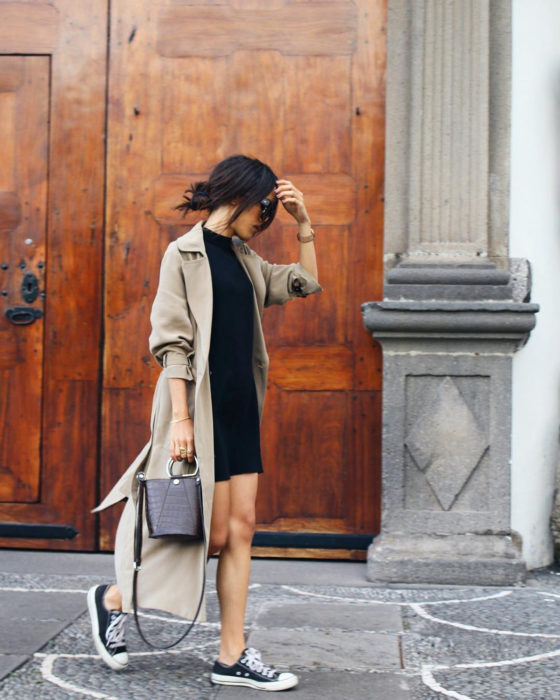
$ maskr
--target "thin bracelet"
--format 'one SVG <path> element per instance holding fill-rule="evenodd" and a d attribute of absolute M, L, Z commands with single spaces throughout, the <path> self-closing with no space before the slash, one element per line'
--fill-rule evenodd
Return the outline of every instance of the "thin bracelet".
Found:
<path fill-rule="evenodd" d="M 169 422 L 171 423 L 175 423 L 180 422 L 186 420 L 191 420 L 191 417 L 189 416 L 186 417 L 178 419 L 174 419 Z"/>

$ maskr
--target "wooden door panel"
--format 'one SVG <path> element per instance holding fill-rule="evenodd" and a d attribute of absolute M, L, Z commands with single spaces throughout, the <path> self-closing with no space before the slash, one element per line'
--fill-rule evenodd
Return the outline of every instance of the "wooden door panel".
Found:
<path fill-rule="evenodd" d="M 294 76 L 293 87 L 286 95 L 286 131 L 290 138 L 283 138 L 283 160 L 286 171 L 300 174 L 317 173 L 320 177 L 315 177 L 317 184 L 316 190 L 327 206 L 336 196 L 337 204 L 334 211 L 339 212 L 339 205 L 347 203 L 341 193 L 326 186 L 321 178 L 326 177 L 331 180 L 336 177 L 334 173 L 349 173 L 351 168 L 351 136 L 347 120 L 341 120 L 340 115 L 347 110 L 351 99 L 351 84 L 348 78 L 351 68 L 352 56 L 291 56 L 285 58 L 285 67 L 288 76 Z M 308 181 L 312 176 L 306 175 L 306 194 L 314 192 Z M 346 176 L 346 183 L 351 185 L 351 179 Z M 331 205 L 329 220 L 333 214 Z M 315 216 L 319 213 L 313 208 Z"/>
<path fill-rule="evenodd" d="M 292 2 L 279 2 L 273 8 L 269 4 L 240 1 L 232 3 L 223 3 L 218 7 L 177 3 L 167 7 L 163 6 L 159 16 L 158 39 L 158 50 L 162 56 L 170 57 L 193 56 L 227 56 L 242 51 L 259 51 L 274 50 L 286 55 L 309 55 L 352 54 L 356 48 L 358 19 L 355 5 L 350 1 L 321 3 L 321 8 L 309 3 L 301 3 L 296 9 Z"/>
<path fill-rule="evenodd" d="M 33 502 L 39 499 L 40 471 L 40 429 L 43 355 L 42 324 L 16 325 L 5 316 L 9 309 L 16 313 L 14 321 L 22 320 L 24 312 L 43 314 L 43 301 L 38 290 L 44 288 L 45 234 L 47 202 L 48 99 L 49 58 L 36 56 L 0 56 L 0 123 L 4 132 L 0 145 L 0 190 L 4 196 L 0 200 L 0 256 L 4 269 L 0 271 L 3 299 L 0 337 L 3 346 L 12 350 L 0 359 L 0 423 L 2 434 L 0 442 L 0 501 Z M 23 298 L 22 287 L 26 273 L 34 275 L 38 287 L 35 300 L 28 302 Z M 23 129 L 21 115 L 26 115 Z"/>
<path fill-rule="evenodd" d="M 45 533 L 43 526 L 69 526 L 80 534 L 68 542 L 36 535 L 28 539 L 3 538 L 0 526 L 0 545 L 84 549 L 96 546 L 96 522 L 89 512 L 97 497 L 97 448 L 100 342 L 101 264 L 103 219 L 104 117 L 106 37 L 106 3 L 101 0 L 78 4 L 72 0 L 0 2 L 0 119 L 4 137 L 0 143 L 0 240 L 2 307 L 0 318 L 0 413 L 2 429 L 0 448 L 0 521 L 30 525 L 34 532 Z M 15 321 L 36 312 L 36 319 L 30 324 L 12 323 L 4 312 L 16 306 L 24 308 Z M 36 277 L 37 296 L 33 299 L 23 297 L 35 286 L 23 277 L 28 273 Z M 55 527 L 53 537 L 63 536 Z"/>
<path fill-rule="evenodd" d="M 322 174 L 292 173 L 288 172 L 285 176 L 289 179 L 297 180 L 306 195 L 306 205 L 312 208 L 314 215 L 314 224 L 321 225 L 349 225 L 353 223 L 355 218 L 356 188 L 356 183 L 354 179 L 346 174 L 326 173 Z M 293 219 L 282 209 L 279 218 L 280 222 L 293 224 Z"/>
<path fill-rule="evenodd" d="M 305 520 L 314 519 L 344 519 L 345 513 L 344 480 L 344 436 L 347 425 L 339 419 L 346 414 L 346 398 L 344 392 L 312 391 L 299 392 L 278 389 L 270 394 L 271 402 L 267 404 L 267 415 L 275 417 L 274 426 L 266 425 L 266 438 L 263 442 L 262 454 L 268 480 L 275 482 L 276 511 L 258 509 L 258 522 L 269 523 L 278 518 Z M 338 435 L 338 439 L 333 440 L 333 435 Z M 320 413 L 321 421 L 316 420 Z"/>
<path fill-rule="evenodd" d="M 57 3 L 39 2 L 1 2 L 0 40 L 1 53 L 28 54 L 52 54 L 56 49 L 59 37 L 59 27 L 60 11 Z"/>
<path fill-rule="evenodd" d="M 285 120 L 285 112 L 283 104 L 283 58 L 277 51 L 260 51 L 255 61 L 255 51 L 244 51 L 240 49 L 232 54 L 228 62 L 229 85 L 227 106 L 228 110 L 228 128 L 227 141 L 229 154 L 246 152 L 249 144 L 252 153 L 266 153 L 268 161 L 272 163 L 279 162 L 282 152 L 282 141 L 274 135 L 283 133 Z"/>
<path fill-rule="evenodd" d="M 333 346 L 327 347 L 308 345 L 299 346 L 283 346 L 273 349 L 274 359 L 269 374 L 269 384 L 288 391 L 343 391 L 350 390 L 353 385 L 353 355 L 352 350 L 344 346 Z"/>
<path fill-rule="evenodd" d="M 152 388 L 119 388 L 113 387 L 111 391 L 111 402 L 107 405 L 103 415 L 102 430 L 103 435 L 111 434 L 113 443 L 116 447 L 113 457 L 112 469 L 105 469 L 101 472 L 100 487 L 100 493 L 102 497 L 107 494 L 114 484 L 114 473 L 121 469 L 123 463 L 127 464 L 132 462 L 143 445 L 139 445 L 138 440 L 148 439 L 150 431 L 146 432 L 149 425 L 152 394 Z M 101 550 L 112 550 L 114 546 L 114 533 L 103 528 L 100 534 L 99 546 Z M 111 517 L 118 520 L 122 511 L 122 506 L 118 505 L 111 509 Z M 137 338 L 134 342 L 135 346 L 141 348 L 141 339 Z"/>
<path fill-rule="evenodd" d="M 352 455 L 353 461 L 347 461 L 344 475 L 346 502 L 353 505 L 347 512 L 347 526 L 353 532 L 377 532 L 379 527 L 379 518 L 378 503 L 380 494 L 381 474 L 381 438 L 382 402 L 381 391 L 364 391 L 356 390 L 347 393 L 347 412 L 349 424 L 345 437 L 347 453 Z M 354 465 L 366 465 L 365 469 L 356 469 Z"/>
<path fill-rule="evenodd" d="M 158 277 L 160 258 L 168 243 L 201 217 L 194 213 L 182 219 L 173 209 L 190 183 L 206 177 L 214 163 L 238 151 L 262 158 L 303 190 L 317 236 L 317 255 L 323 294 L 266 310 L 264 323 L 271 363 L 262 434 L 264 474 L 259 487 L 259 529 L 268 530 L 375 534 L 380 520 L 380 439 L 381 353 L 362 323 L 360 304 L 382 294 L 382 244 L 384 133 L 385 0 L 291 1 L 222 0 L 218 2 L 115 0 L 111 4 L 112 20 L 109 110 L 106 297 L 102 459 L 103 484 L 112 484 L 149 437 L 149 408 L 144 390 L 154 387 L 160 368 L 147 356 L 150 307 Z M 281 209 L 272 227 L 250 245 L 267 260 L 282 263 L 298 258 L 295 222 Z M 102 543 L 110 549 L 117 518 L 113 513 L 102 515 Z M 133 412 L 124 455 L 118 431 Z M 126 352 L 131 336 L 141 343 L 136 353 Z M 132 392 L 125 410 L 122 394 Z"/>
<path fill-rule="evenodd" d="M 224 157 L 224 149 L 230 130 L 228 108 L 228 97 L 232 87 L 229 83 L 228 58 L 206 58 L 194 56 L 164 61 L 166 81 L 174 89 L 165 90 L 162 99 L 162 120 L 165 125 L 161 135 L 161 177 L 167 179 L 178 173 L 177 189 L 166 213 L 180 200 L 185 187 L 184 175 L 208 172 L 218 160 Z M 156 196 L 155 205 L 163 208 L 163 202 Z M 172 220 L 177 221 L 176 211 Z"/>

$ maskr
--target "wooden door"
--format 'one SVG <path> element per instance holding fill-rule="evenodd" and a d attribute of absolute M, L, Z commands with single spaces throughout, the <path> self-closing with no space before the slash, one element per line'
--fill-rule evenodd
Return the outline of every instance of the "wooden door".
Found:
<path fill-rule="evenodd" d="M 82 3 L 71 0 L 44 2 L 0 2 L 0 286 L 1 293 L 0 336 L 0 546 L 19 546 L 91 549 L 96 545 L 95 521 L 88 512 L 97 498 L 98 420 L 102 257 L 106 26 L 106 3 L 100 0 Z"/>
<path fill-rule="evenodd" d="M 305 532 L 311 549 L 332 546 L 312 535 L 370 535 L 378 531 L 380 503 L 380 417 L 381 355 L 362 323 L 360 303 L 381 297 L 384 115 L 385 0 L 303 0 L 232 0 L 197 2 L 138 0 L 113 0 L 111 10 L 105 330 L 101 491 L 105 493 L 147 440 L 152 393 L 160 369 L 148 353 L 149 313 L 156 288 L 161 257 L 169 242 L 183 233 L 197 218 L 179 219 L 173 208 L 190 182 L 204 178 L 218 160 L 238 152 L 258 156 L 304 191 L 315 231 L 322 294 L 265 312 L 265 330 L 272 359 L 262 438 L 265 474 L 260 483 L 257 545 L 283 545 L 282 554 L 302 553 L 296 537 Z M 283 212 L 270 230 L 255 242 L 255 250 L 273 262 L 291 262 L 297 258 L 296 228 Z M 117 513 L 102 514 L 101 547 L 111 550 Z M 331 539 L 339 551 L 353 540 Z"/>

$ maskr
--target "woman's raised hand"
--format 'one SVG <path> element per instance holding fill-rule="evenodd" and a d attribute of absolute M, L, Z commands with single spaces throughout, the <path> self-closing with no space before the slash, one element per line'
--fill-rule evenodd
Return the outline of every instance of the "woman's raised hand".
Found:
<path fill-rule="evenodd" d="M 170 457 L 176 461 L 182 461 L 186 459 L 191 464 L 194 460 L 195 453 L 194 440 L 194 421 L 190 418 L 179 422 L 171 424 L 170 439 Z"/>
<path fill-rule="evenodd" d="M 282 203 L 287 212 L 296 219 L 298 224 L 309 222 L 309 216 L 306 209 L 302 192 L 297 189 L 290 180 L 278 179 L 275 191 L 277 197 Z"/>

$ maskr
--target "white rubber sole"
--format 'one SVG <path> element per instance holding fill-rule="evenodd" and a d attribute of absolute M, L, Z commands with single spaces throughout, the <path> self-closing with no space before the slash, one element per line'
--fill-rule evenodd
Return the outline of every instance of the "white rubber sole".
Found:
<path fill-rule="evenodd" d="M 259 690 L 270 691 L 280 691 L 289 689 L 297 686 L 298 682 L 297 676 L 290 674 L 288 678 L 269 682 L 262 682 L 247 678 L 211 673 L 211 679 L 212 683 L 233 686 L 244 686 Z"/>
<path fill-rule="evenodd" d="M 120 663 L 112 656 L 106 650 L 99 637 L 99 628 L 95 598 L 95 593 L 97 586 L 93 586 L 87 593 L 87 603 L 91 621 L 92 634 L 95 647 L 102 660 L 112 669 L 118 671 L 122 670 L 128 666 L 128 658 L 125 664 Z"/>

